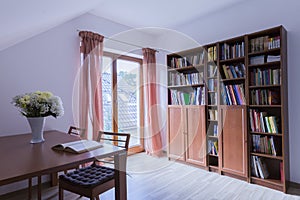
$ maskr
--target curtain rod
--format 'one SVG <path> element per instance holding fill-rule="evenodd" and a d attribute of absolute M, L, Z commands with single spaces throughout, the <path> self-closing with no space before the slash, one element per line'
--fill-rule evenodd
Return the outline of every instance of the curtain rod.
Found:
<path fill-rule="evenodd" d="M 105 38 L 109 40 L 110 40 L 121 43 L 128 45 L 137 47 L 143 49 L 141 48 L 146 48 L 135 44 L 130 43 L 118 40 L 105 36 L 102 36 Z M 80 32 L 82 30 L 78 30 L 77 28 L 77 32 Z M 154 49 L 152 50 L 156 50 L 154 51 L 159 52 L 158 50 Z"/>

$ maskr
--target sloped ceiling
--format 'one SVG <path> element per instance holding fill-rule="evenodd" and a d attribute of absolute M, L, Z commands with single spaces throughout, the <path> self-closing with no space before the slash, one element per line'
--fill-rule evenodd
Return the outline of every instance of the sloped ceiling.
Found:
<path fill-rule="evenodd" d="M 98 16 L 133 28 L 150 27 L 157 27 L 172 28 L 211 13 L 216 12 L 239 3 L 246 0 L 174 0 L 170 1 L 164 0 L 153 0 L 149 1 L 143 0 L 129 0 L 125 1 L 119 0 L 34 0 L 1 0 L 0 15 L 0 23 L 1 27 L 0 36 L 0 51 L 6 48 L 42 32 L 50 29 L 65 22 L 88 12 Z"/>
<path fill-rule="evenodd" d="M 89 11 L 94 8 L 102 2 L 102 0 L 85 0 L 87 1 L 79 0 L 1 0 L 0 15 L 0 23 L 1 27 L 0 36 L 0 51 L 6 48 L 31 37 L 54 27 L 83 14 Z"/>

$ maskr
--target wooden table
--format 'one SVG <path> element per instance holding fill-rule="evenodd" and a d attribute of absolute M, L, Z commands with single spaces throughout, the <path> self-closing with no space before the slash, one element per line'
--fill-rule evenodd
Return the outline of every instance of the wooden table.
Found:
<path fill-rule="evenodd" d="M 0 137 L 0 156 L 1 160 L 0 169 L 0 186 L 14 182 L 46 174 L 56 173 L 79 165 L 80 164 L 90 162 L 95 160 L 95 158 L 101 159 L 110 156 L 114 156 L 115 160 L 115 168 L 120 170 L 116 172 L 115 195 L 116 199 L 120 199 L 124 200 L 127 199 L 126 170 L 126 155 L 127 157 L 126 149 L 104 144 L 104 146 L 98 149 L 79 154 L 74 154 L 66 152 L 52 150 L 51 147 L 59 143 L 63 143 L 78 140 L 78 137 L 72 136 L 62 132 L 56 131 L 46 131 L 44 134 L 45 142 L 37 144 L 30 144 L 31 134 L 24 134 Z M 41 199 L 41 195 L 40 191 L 37 198 Z M 39 184 L 39 191 L 41 188 L 41 184 Z"/>

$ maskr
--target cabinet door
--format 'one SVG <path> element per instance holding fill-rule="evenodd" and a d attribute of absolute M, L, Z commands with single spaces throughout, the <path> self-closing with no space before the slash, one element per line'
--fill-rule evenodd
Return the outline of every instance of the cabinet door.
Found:
<path fill-rule="evenodd" d="M 186 154 L 186 161 L 190 163 L 199 165 L 204 166 L 206 166 L 206 125 L 205 110 L 205 106 L 189 106 L 187 109 L 187 118 L 186 149 L 187 149 Z"/>
<path fill-rule="evenodd" d="M 183 132 L 185 127 L 184 120 L 186 118 L 184 109 L 182 109 L 182 106 L 170 106 L 168 109 L 168 154 L 169 158 L 183 160 L 185 160 L 184 149 L 184 136 Z"/>
<path fill-rule="evenodd" d="M 221 132 L 222 141 L 221 152 L 222 156 L 221 161 L 222 162 L 221 167 L 223 172 L 228 172 L 243 177 L 247 177 L 247 149 L 246 122 L 247 124 L 246 117 L 246 106 L 221 106 L 221 118 L 223 126 L 222 133 Z"/>

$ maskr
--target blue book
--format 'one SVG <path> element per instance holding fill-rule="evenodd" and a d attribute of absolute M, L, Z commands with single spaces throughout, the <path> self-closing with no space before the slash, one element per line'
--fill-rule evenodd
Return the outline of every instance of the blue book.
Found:
<path fill-rule="evenodd" d="M 238 77 L 235 70 L 233 65 L 230 65 L 229 67 L 232 73 L 233 77 L 233 78 L 237 78 Z"/>

